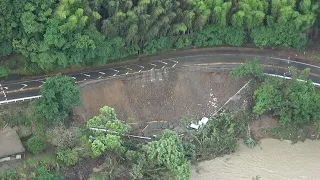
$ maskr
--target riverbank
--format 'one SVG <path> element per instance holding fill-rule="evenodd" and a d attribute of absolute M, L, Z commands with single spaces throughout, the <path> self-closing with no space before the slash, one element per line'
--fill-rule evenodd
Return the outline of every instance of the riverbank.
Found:
<path fill-rule="evenodd" d="M 235 153 L 221 157 L 208 161 L 201 162 L 192 168 L 191 179 L 195 180 L 199 179 L 204 180 L 209 180 L 213 179 L 218 180 L 249 180 L 255 177 L 260 177 L 261 180 L 299 180 L 304 179 L 313 180 L 320 179 L 319 171 L 320 167 L 319 159 L 320 159 L 320 140 L 308 140 L 294 144 L 286 140 L 282 141 L 275 139 L 261 139 L 260 144 L 253 148 L 247 147 L 241 138 L 238 142 L 238 147 Z"/>

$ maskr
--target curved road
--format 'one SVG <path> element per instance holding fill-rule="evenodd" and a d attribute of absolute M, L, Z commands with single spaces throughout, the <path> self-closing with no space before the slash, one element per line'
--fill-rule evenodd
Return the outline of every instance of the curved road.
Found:
<path fill-rule="evenodd" d="M 233 68 L 243 63 L 247 60 L 253 59 L 255 57 L 259 58 L 264 69 L 265 73 L 284 76 L 289 66 L 294 66 L 301 70 L 306 68 L 310 68 L 310 74 L 309 78 L 314 82 L 320 84 L 320 67 L 314 65 L 293 61 L 289 59 L 283 59 L 266 55 L 253 54 L 229 53 L 223 52 L 221 53 L 213 52 L 194 51 L 185 53 L 183 55 L 173 56 L 171 58 L 157 59 L 159 56 L 150 57 L 149 60 L 138 61 L 137 63 L 133 64 L 87 72 L 79 73 L 69 75 L 79 84 L 88 80 L 119 76 L 136 73 L 140 73 L 151 70 L 172 67 L 195 66 L 204 66 L 214 68 Z M 0 105 L 9 102 L 13 102 L 17 99 L 32 97 L 39 95 L 39 91 L 44 82 L 44 79 L 36 79 L 32 80 L 28 80 L 16 82 L 6 82 L 0 85 Z"/>

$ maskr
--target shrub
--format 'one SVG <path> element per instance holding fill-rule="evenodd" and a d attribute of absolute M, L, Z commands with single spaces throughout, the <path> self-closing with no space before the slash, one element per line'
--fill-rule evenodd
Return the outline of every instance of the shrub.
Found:
<path fill-rule="evenodd" d="M 266 78 L 260 87 L 254 92 L 255 102 L 253 112 L 260 115 L 271 110 L 274 114 L 280 116 L 280 123 L 285 124 L 293 124 L 300 125 L 316 121 L 320 119 L 320 104 L 318 101 L 320 98 L 320 90 L 313 85 L 311 80 L 306 81 L 310 70 L 308 69 L 304 70 L 302 73 L 298 73 L 296 68 L 290 68 L 292 76 L 292 80 L 283 80 L 279 78 L 270 77 Z"/>
<path fill-rule="evenodd" d="M 223 27 L 215 25 L 208 25 L 202 31 L 197 34 L 197 37 L 195 43 L 196 46 L 212 46 L 225 45 L 223 44 L 235 46 L 240 46 L 245 43 L 246 39 L 246 35 L 244 29 L 242 28 L 231 27 L 223 26 Z"/>
<path fill-rule="evenodd" d="M 57 157 L 57 159 L 63 163 L 64 165 L 69 166 L 77 164 L 78 160 L 79 160 L 79 156 L 77 152 L 75 150 L 69 149 L 58 149 L 56 153 Z"/>
<path fill-rule="evenodd" d="M 250 61 L 246 61 L 246 64 L 241 65 L 237 67 L 233 70 L 230 73 L 231 77 L 236 78 L 243 78 L 247 76 L 249 76 L 257 80 L 261 79 L 263 76 L 263 69 L 258 58 L 254 58 L 254 59 Z"/>
<path fill-rule="evenodd" d="M 54 145 L 60 148 L 72 148 L 76 146 L 80 141 L 81 133 L 81 129 L 78 127 L 72 127 L 68 129 L 62 124 L 60 124 L 47 131 L 47 137 L 49 142 Z"/>
<path fill-rule="evenodd" d="M 151 39 L 146 42 L 144 46 L 143 52 L 147 54 L 152 54 L 157 52 L 163 50 L 171 49 L 173 45 L 173 44 L 172 40 L 168 37 L 162 37 L 155 39 Z"/>
<path fill-rule="evenodd" d="M 10 72 L 10 69 L 6 67 L 0 67 L 0 78 L 7 78 Z"/>
<path fill-rule="evenodd" d="M 0 173 L 0 179 L 3 180 L 18 180 L 20 179 L 16 171 L 14 170 L 10 170 L 4 173 Z"/>
<path fill-rule="evenodd" d="M 237 146 L 237 137 L 243 129 L 243 125 L 240 121 L 236 121 L 231 114 L 226 112 L 221 112 L 218 117 L 215 117 L 209 120 L 205 126 L 203 126 L 197 131 L 187 129 L 181 130 L 184 135 L 183 140 L 187 143 L 193 144 L 193 147 L 189 145 L 189 149 L 185 144 L 186 151 L 188 152 L 187 157 L 191 155 L 191 159 L 195 147 L 196 156 L 198 160 L 204 160 L 220 156 L 234 152 Z M 181 127 L 187 127 L 193 121 L 190 119 L 183 119 Z"/>
<path fill-rule="evenodd" d="M 34 135 L 34 136 L 29 139 L 28 138 L 27 145 L 28 150 L 34 154 L 37 154 L 42 152 L 46 147 L 46 145 L 43 139 L 43 138 L 40 137 L 36 135 Z"/>
<path fill-rule="evenodd" d="M 49 170 L 44 166 L 37 168 L 36 176 L 36 180 L 63 180 L 63 177 L 57 172 L 52 172 Z"/>
<path fill-rule="evenodd" d="M 308 45 L 308 41 L 307 34 L 302 32 L 298 29 L 297 28 L 294 23 L 288 23 L 286 24 L 272 24 L 264 27 L 260 27 L 252 30 L 251 37 L 252 37 L 255 44 L 259 47 L 279 46 L 288 47 L 294 47 L 300 50 L 302 50 Z"/>
<path fill-rule="evenodd" d="M 6 56 L 12 53 L 13 49 L 12 44 L 11 42 L 1 40 L 0 43 L 0 56 Z"/>
<path fill-rule="evenodd" d="M 160 139 L 151 142 L 142 146 L 142 148 L 138 151 L 127 151 L 126 156 L 129 161 L 134 162 L 131 169 L 131 176 L 135 179 L 175 179 L 179 180 L 190 179 L 190 163 L 185 157 L 185 152 L 182 140 L 176 133 L 168 130 L 165 130 L 160 138 Z"/>
<path fill-rule="evenodd" d="M 248 124 L 247 134 L 245 139 L 245 143 L 248 147 L 252 148 L 256 146 L 257 143 L 256 142 L 252 137 L 249 125 Z"/>
<path fill-rule="evenodd" d="M 193 41 L 191 36 L 184 35 L 182 36 L 178 36 L 174 43 L 174 47 L 178 49 L 179 49 L 192 46 L 192 43 Z"/>

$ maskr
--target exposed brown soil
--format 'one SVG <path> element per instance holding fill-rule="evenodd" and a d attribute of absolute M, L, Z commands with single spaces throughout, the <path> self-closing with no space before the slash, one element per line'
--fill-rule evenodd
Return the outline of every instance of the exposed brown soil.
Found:
<path fill-rule="evenodd" d="M 134 75 L 130 77 L 122 77 L 90 82 L 82 85 L 81 92 L 84 106 L 80 107 L 74 108 L 75 120 L 78 122 L 83 123 L 99 113 L 100 108 L 107 105 L 115 108 L 119 119 L 126 121 L 129 117 L 134 120 L 139 129 L 143 129 L 148 125 L 147 122 L 161 122 L 168 121 L 171 126 L 175 125 L 184 117 L 193 117 L 198 119 L 204 116 L 209 116 L 215 112 L 232 96 L 245 84 L 247 80 L 234 80 L 229 75 L 229 71 L 207 69 L 205 68 L 190 68 L 171 69 L 159 70 L 147 72 L 139 75 Z"/>
<path fill-rule="evenodd" d="M 266 116 L 262 116 L 261 118 L 254 121 L 251 121 L 249 125 L 250 126 L 250 130 L 252 134 L 254 139 L 259 140 L 264 138 L 268 138 L 272 137 L 268 131 L 266 131 L 274 128 L 278 126 L 278 120 L 275 118 L 270 117 L 265 115 Z"/>

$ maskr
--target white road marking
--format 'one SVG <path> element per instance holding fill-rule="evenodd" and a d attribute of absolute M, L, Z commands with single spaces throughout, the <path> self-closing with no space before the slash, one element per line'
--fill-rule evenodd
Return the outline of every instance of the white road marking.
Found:
<path fill-rule="evenodd" d="M 178 61 L 173 60 L 169 59 L 167 60 L 171 61 L 175 63 L 172 67 L 175 67 L 178 63 Z"/>
<path fill-rule="evenodd" d="M 6 101 L 7 101 L 7 97 L 5 92 L 1 84 L 0 85 L 0 89 L 2 92 L 4 96 Z M 6 88 L 6 87 L 5 86 L 5 88 Z"/>
<path fill-rule="evenodd" d="M 283 61 L 287 61 L 288 62 L 286 63 L 291 62 L 299 64 L 303 64 L 304 65 L 313 67 L 318 68 L 320 69 L 320 67 L 315 65 L 305 63 L 291 60 L 287 59 L 278 58 L 274 57 L 271 57 L 271 59 L 275 59 Z"/>
<path fill-rule="evenodd" d="M 21 85 L 25 86 L 19 89 L 21 90 L 23 89 L 28 86 L 25 84 L 21 84 Z"/>
<path fill-rule="evenodd" d="M 126 72 L 126 75 L 129 74 L 130 70 L 131 72 L 133 70 L 130 68 L 125 68 L 129 70 L 129 71 Z"/>
<path fill-rule="evenodd" d="M 108 68 L 111 70 L 115 71 L 116 73 L 112 76 L 116 76 L 119 72 L 120 71 L 112 68 Z"/>
<path fill-rule="evenodd" d="M 142 70 L 143 68 L 144 70 L 144 67 L 139 65 L 136 65 L 142 68 L 138 71 L 139 74 Z"/>
<path fill-rule="evenodd" d="M 44 84 L 46 83 L 43 81 L 39 81 L 43 83 L 43 84 L 39 86 L 41 88 L 43 85 Z"/>
<path fill-rule="evenodd" d="M 99 76 L 98 79 L 101 79 L 102 77 L 103 76 Z"/>
<path fill-rule="evenodd" d="M 163 65 L 161 69 L 165 68 L 165 66 L 169 63 L 164 62 L 160 60 L 159 61 L 159 62 L 165 64 L 164 67 Z"/>
<path fill-rule="evenodd" d="M 154 68 L 158 65 L 156 65 L 152 63 L 147 63 L 149 64 L 153 66 L 155 66 L 150 70 L 154 70 Z"/>
<path fill-rule="evenodd" d="M 88 76 L 86 77 L 90 77 L 90 75 L 84 73 L 83 75 Z"/>
<path fill-rule="evenodd" d="M 99 72 L 99 73 L 104 75 L 106 73 L 103 72 Z"/>

